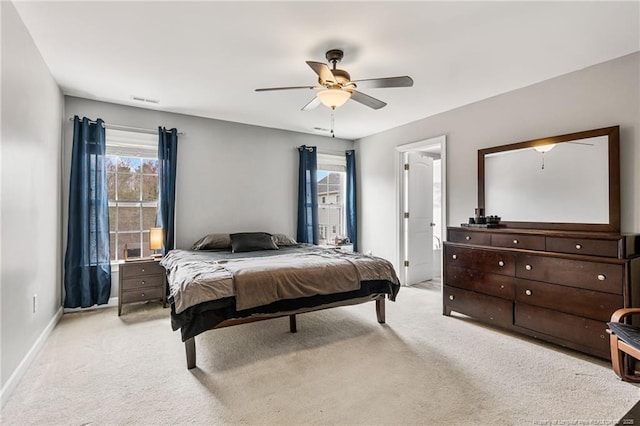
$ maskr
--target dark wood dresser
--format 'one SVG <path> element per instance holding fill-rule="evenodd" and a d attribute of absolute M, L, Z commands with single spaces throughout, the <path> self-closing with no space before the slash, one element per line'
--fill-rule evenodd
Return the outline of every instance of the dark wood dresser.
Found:
<path fill-rule="evenodd" d="M 640 236 L 601 232 L 584 232 L 495 228 L 449 227 L 447 241 L 444 245 L 443 292 L 443 314 L 448 315 L 455 311 L 485 322 L 606 359 L 610 359 L 609 340 L 606 323 L 615 309 L 640 305 L 640 257 L 636 257 L 640 249 Z"/>

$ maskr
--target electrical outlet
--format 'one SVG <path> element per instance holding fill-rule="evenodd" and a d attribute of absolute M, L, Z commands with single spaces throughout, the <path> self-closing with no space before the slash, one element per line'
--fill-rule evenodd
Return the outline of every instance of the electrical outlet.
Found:
<path fill-rule="evenodd" d="M 36 294 L 34 294 L 32 299 L 32 303 L 33 313 L 36 313 L 38 309 L 38 295 Z"/>

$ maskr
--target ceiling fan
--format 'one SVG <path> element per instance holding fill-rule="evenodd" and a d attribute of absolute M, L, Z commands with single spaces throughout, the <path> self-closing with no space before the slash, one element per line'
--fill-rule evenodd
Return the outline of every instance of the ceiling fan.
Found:
<path fill-rule="evenodd" d="M 341 106 L 350 99 L 376 110 L 388 105 L 384 102 L 361 92 L 356 88 L 375 88 L 410 87 L 414 84 L 410 76 L 393 77 L 356 80 L 352 81 L 350 75 L 347 71 L 335 68 L 337 64 L 341 61 L 344 55 L 343 50 L 333 49 L 326 52 L 326 59 L 332 65 L 332 69 L 325 63 L 310 61 L 305 61 L 318 76 L 318 85 L 312 86 L 300 86 L 265 88 L 254 89 L 258 92 L 267 91 L 302 89 L 311 89 L 315 90 L 322 89 L 311 101 L 304 106 L 301 110 L 309 110 L 314 109 L 322 103 L 333 110 Z"/>

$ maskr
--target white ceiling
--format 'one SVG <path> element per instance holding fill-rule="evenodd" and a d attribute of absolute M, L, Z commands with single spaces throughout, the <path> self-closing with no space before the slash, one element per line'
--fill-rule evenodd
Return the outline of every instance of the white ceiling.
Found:
<path fill-rule="evenodd" d="M 386 107 L 375 111 L 351 100 L 335 111 L 335 136 L 353 140 L 640 50 L 640 5 L 639 1 L 615 2 L 340 2 L 321 1 L 273 2 L 164 2 L 142 1 L 29 2 L 13 1 L 50 70 L 65 94 L 117 103 L 321 135 L 314 127 L 330 128 L 330 110 L 323 106 L 309 112 L 300 110 L 313 96 L 313 91 L 305 90 L 256 93 L 255 87 L 314 85 L 317 77 L 304 61 L 323 61 L 326 49 L 342 48 L 346 55 L 339 67 L 350 72 L 353 80 L 408 75 L 416 82 L 412 88 L 367 89 L 362 91 L 388 103 Z M 156 106 L 131 100 L 133 95 L 161 101 Z"/>

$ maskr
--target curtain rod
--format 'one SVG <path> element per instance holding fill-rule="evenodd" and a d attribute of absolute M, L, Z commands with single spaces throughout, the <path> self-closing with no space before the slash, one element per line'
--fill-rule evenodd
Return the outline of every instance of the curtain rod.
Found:
<path fill-rule="evenodd" d="M 337 156 L 346 155 L 350 155 L 352 150 L 339 151 L 331 150 L 323 150 L 321 151 L 315 147 L 317 150 L 317 154 L 330 155 Z M 314 147 L 305 146 L 307 150 L 307 151 L 312 152 L 314 148 Z M 304 145 L 302 146 L 298 146 L 297 149 L 301 151 Z"/>
<path fill-rule="evenodd" d="M 108 124 L 103 122 L 103 127 L 118 130 L 126 130 L 140 133 L 157 134 L 157 130 L 152 129 L 140 128 L 122 125 Z M 94 124 L 97 123 L 95 120 L 89 120 L 89 122 Z M 184 132 L 177 132 L 178 135 L 184 135 Z M 75 119 L 70 116 L 69 121 L 73 121 Z"/>

